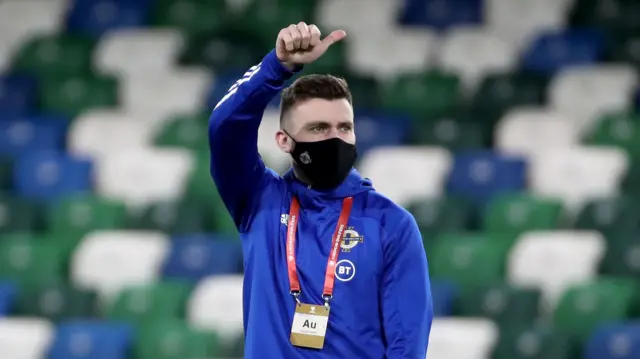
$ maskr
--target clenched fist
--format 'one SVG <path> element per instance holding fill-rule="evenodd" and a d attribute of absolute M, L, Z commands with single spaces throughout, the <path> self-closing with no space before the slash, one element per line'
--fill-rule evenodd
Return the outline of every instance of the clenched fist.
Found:
<path fill-rule="evenodd" d="M 283 29 L 279 32 L 276 44 L 276 53 L 279 60 L 289 68 L 293 68 L 295 65 L 312 63 L 325 53 L 330 46 L 346 37 L 346 32 L 342 30 L 338 30 L 334 31 L 323 39 L 321 39 L 321 33 L 316 25 L 308 25 L 303 22 L 301 22 L 296 25 L 293 24 Z"/>

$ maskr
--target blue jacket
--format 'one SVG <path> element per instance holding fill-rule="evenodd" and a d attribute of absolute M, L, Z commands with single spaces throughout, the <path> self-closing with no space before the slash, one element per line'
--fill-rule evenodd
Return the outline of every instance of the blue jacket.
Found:
<path fill-rule="evenodd" d="M 335 191 L 323 192 L 312 190 L 296 179 L 291 171 L 282 177 L 265 166 L 257 151 L 258 128 L 265 108 L 293 74 L 281 65 L 273 51 L 232 86 L 213 111 L 209 124 L 211 159 L 211 173 L 221 197 L 232 216 L 241 234 L 245 267 L 243 303 L 245 336 L 245 359 L 425 359 L 432 318 L 432 303 L 425 250 L 415 221 L 411 214 L 374 190 L 370 181 L 361 177 L 355 169 Z M 298 270 L 302 291 L 301 302 L 322 305 L 322 290 L 331 241 L 344 197 L 353 196 L 354 200 L 348 227 L 355 247 L 341 250 L 324 349 L 318 350 L 293 347 L 289 340 L 295 301 L 290 294 L 285 253 L 287 219 L 293 194 L 298 197 L 301 206 L 296 249 Z"/>

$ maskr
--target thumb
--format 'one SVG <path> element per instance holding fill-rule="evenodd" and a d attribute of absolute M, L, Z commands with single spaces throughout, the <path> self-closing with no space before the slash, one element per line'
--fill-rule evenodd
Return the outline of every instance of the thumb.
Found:
<path fill-rule="evenodd" d="M 322 45 L 324 45 L 323 47 L 327 48 L 335 43 L 340 41 L 346 37 L 347 35 L 345 31 L 343 30 L 337 30 L 332 32 L 322 40 Z"/>

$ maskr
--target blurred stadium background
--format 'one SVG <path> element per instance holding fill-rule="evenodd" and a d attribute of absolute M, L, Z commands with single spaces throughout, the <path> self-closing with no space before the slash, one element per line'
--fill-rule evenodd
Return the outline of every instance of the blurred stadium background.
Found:
<path fill-rule="evenodd" d="M 350 37 L 306 70 L 345 76 L 352 88 L 357 110 L 356 129 L 361 156 L 358 168 L 385 194 L 411 209 L 420 225 L 429 256 L 436 313 L 428 359 L 640 359 L 640 324 L 633 319 L 640 312 L 640 127 L 638 70 L 640 63 L 640 2 L 631 0 L 0 0 L 0 297 L 0 354 L 7 359 L 189 359 L 242 357 L 241 291 L 242 261 L 238 238 L 208 175 L 207 118 L 213 106 L 240 74 L 271 49 L 279 28 L 303 20 L 325 30 L 346 29 Z M 278 125 L 276 100 L 261 128 L 260 151 L 268 165 L 285 170 L 289 160 L 276 149 L 272 136 Z"/>

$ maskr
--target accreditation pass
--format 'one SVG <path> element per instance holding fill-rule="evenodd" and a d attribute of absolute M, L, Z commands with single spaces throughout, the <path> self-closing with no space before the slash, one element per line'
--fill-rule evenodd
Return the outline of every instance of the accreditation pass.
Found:
<path fill-rule="evenodd" d="M 328 318 L 330 309 L 322 305 L 312 305 L 300 303 L 296 305 L 296 309 L 294 316 L 290 340 L 294 346 L 318 349 L 323 349 L 328 322 Z"/>

